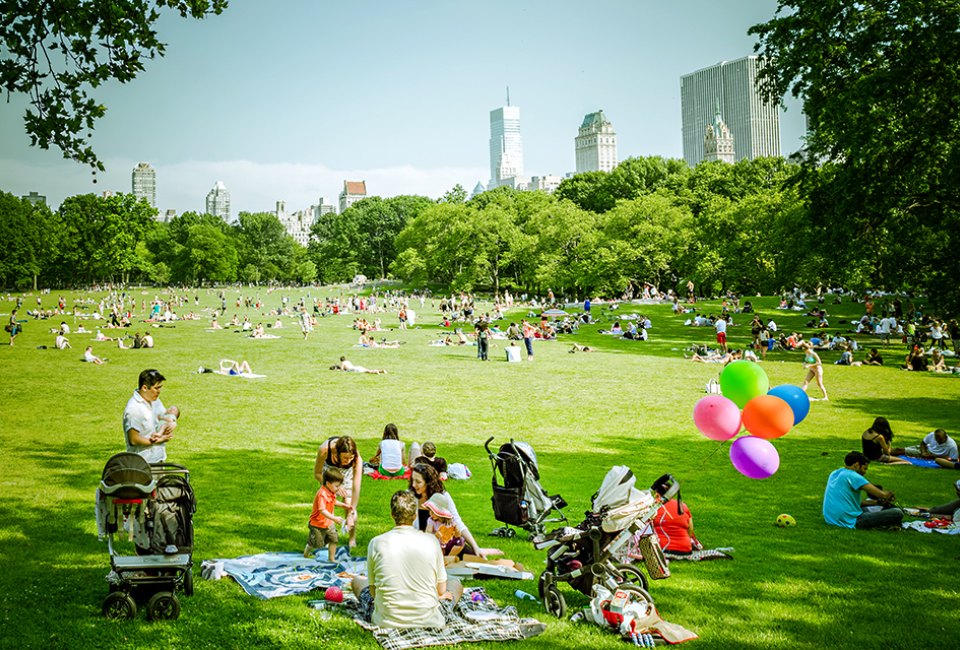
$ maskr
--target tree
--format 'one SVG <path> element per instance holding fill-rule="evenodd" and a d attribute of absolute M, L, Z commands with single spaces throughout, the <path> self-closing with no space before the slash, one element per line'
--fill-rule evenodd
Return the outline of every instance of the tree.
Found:
<path fill-rule="evenodd" d="M 579 173 L 570 178 L 563 179 L 554 194 L 557 199 L 570 201 L 582 209 L 591 211 L 599 214 L 607 211 L 615 205 L 615 198 L 610 194 L 606 181 L 608 173 L 600 171 Z"/>
<path fill-rule="evenodd" d="M 782 97 L 787 91 L 802 99 L 808 122 L 807 150 L 801 182 L 811 204 L 811 216 L 818 240 L 834 266 L 849 267 L 868 261 L 874 269 L 871 282 L 891 288 L 915 284 L 930 292 L 930 298 L 945 308 L 960 309 L 960 234 L 960 193 L 956 181 L 960 172 L 960 5 L 954 0 L 830 0 L 780 0 L 776 15 L 769 22 L 752 27 L 750 33 L 758 36 L 757 52 L 767 60 L 760 77 L 769 96 Z"/>
<path fill-rule="evenodd" d="M 244 270 L 244 280 L 253 282 L 290 279 L 294 271 L 292 266 L 295 243 L 275 214 L 266 212 L 256 213 L 240 212 L 235 230 L 240 265 Z"/>
<path fill-rule="evenodd" d="M 59 236 L 58 215 L 50 211 L 46 204 L 35 204 L 5 192 L 0 192 L 0 240 L 3 244 L 0 248 L 0 286 L 23 288 L 32 284 L 33 288 L 37 289 L 37 279 L 49 266 L 57 254 Z"/>
<path fill-rule="evenodd" d="M 0 81 L 7 94 L 25 94 L 30 106 L 24 116 L 25 128 L 32 145 L 47 149 L 52 145 L 60 148 L 65 157 L 101 170 L 105 168 L 88 143 L 95 122 L 105 114 L 106 108 L 89 95 L 90 91 L 112 78 L 125 84 L 143 71 L 145 61 L 164 55 L 166 46 L 158 38 L 155 25 L 165 10 L 174 10 L 182 16 L 201 19 L 210 14 L 219 14 L 227 7 L 227 0 L 112 0 L 108 2 L 84 0 L 0 0 Z"/>

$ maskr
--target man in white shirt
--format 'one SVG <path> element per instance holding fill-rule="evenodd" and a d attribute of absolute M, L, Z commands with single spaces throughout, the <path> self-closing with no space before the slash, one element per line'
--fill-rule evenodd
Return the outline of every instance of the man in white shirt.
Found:
<path fill-rule="evenodd" d="M 166 460 L 165 443 L 173 437 L 172 429 L 159 434 L 160 417 L 164 415 L 165 409 L 159 398 L 165 377 L 156 370 L 148 369 L 140 373 L 138 380 L 138 388 L 128 402 L 123 413 L 123 426 L 127 451 L 140 454 L 150 463 L 159 463 Z"/>
<path fill-rule="evenodd" d="M 721 315 L 714 324 L 716 331 L 716 340 L 723 354 L 726 354 L 727 350 L 727 343 L 726 334 L 727 322 Z"/>
<path fill-rule="evenodd" d="M 391 513 L 396 525 L 393 529 L 372 539 L 367 552 L 368 579 L 354 578 L 352 587 L 359 600 L 361 616 L 378 627 L 389 628 L 440 628 L 446 624 L 446 614 L 452 611 L 452 605 L 462 595 L 462 587 L 457 579 L 448 580 L 439 543 L 435 536 L 416 530 L 413 526 L 419 505 L 416 497 L 411 491 L 398 491 L 391 497 Z"/>
<path fill-rule="evenodd" d="M 924 436 L 919 446 L 907 447 L 905 451 L 905 455 L 929 459 L 935 459 L 939 458 L 956 460 L 958 457 L 958 450 L 957 443 L 942 429 L 938 429 Z"/>

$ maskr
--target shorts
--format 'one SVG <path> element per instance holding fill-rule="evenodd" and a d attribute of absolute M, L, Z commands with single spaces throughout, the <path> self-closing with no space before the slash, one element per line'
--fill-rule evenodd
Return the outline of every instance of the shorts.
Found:
<path fill-rule="evenodd" d="M 717 343 L 722 345 L 726 344 L 726 333 L 724 332 L 718 332 L 716 336 L 716 339 Z"/>
<path fill-rule="evenodd" d="M 336 544 L 339 540 L 336 527 L 333 524 L 326 528 L 320 528 L 310 525 L 309 530 L 308 545 L 314 548 L 324 548 L 331 544 Z"/>

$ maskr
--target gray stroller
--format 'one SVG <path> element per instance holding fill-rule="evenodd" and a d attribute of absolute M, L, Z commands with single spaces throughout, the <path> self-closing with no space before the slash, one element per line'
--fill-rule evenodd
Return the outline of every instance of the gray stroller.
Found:
<path fill-rule="evenodd" d="M 179 590 L 189 597 L 193 592 L 192 553 L 193 541 L 192 517 L 196 507 L 195 497 L 189 482 L 189 473 L 185 467 L 173 464 L 149 464 L 139 454 L 124 452 L 111 457 L 105 465 L 97 494 L 97 523 L 101 538 L 107 540 L 112 572 L 108 575 L 109 593 L 102 605 L 103 616 L 115 619 L 132 619 L 137 615 L 138 603 L 146 602 L 147 619 L 152 620 L 171 620 L 180 617 L 180 603 L 175 592 Z M 135 554 L 123 555 L 118 552 L 116 536 L 132 543 Z"/>

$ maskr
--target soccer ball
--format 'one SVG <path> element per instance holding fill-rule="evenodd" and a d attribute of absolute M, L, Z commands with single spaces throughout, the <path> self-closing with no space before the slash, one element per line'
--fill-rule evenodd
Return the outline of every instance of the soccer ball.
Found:
<path fill-rule="evenodd" d="M 776 519 L 776 525 L 779 527 L 784 528 L 796 525 L 796 521 L 794 517 L 788 514 L 780 514 Z"/>

